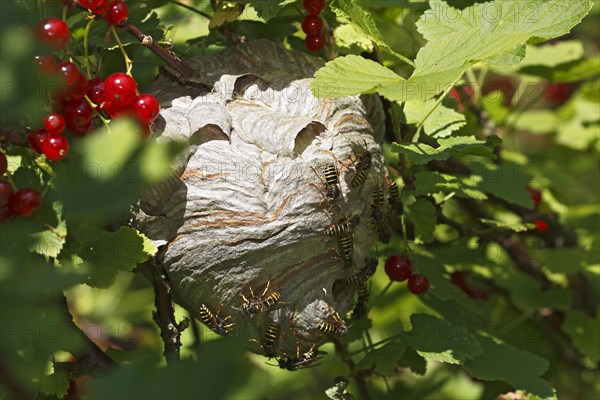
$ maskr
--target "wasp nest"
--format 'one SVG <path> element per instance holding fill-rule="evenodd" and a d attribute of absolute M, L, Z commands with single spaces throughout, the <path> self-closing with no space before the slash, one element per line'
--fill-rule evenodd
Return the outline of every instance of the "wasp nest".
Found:
<path fill-rule="evenodd" d="M 310 94 L 310 78 L 323 62 L 303 53 L 289 51 L 268 41 L 254 41 L 225 51 L 216 56 L 191 60 L 197 77 L 181 84 L 164 77 L 153 91 L 164 106 L 157 124 L 160 140 L 179 140 L 188 143 L 187 151 L 176 163 L 173 177 L 144 193 L 134 224 L 161 247 L 157 260 L 167 271 L 178 301 L 215 332 L 245 340 L 252 351 L 277 358 L 283 368 L 296 369 L 308 365 L 314 358 L 319 345 L 347 331 L 348 315 L 354 308 L 354 317 L 364 314 L 365 282 L 374 271 L 377 262 L 367 255 L 375 233 L 389 240 L 383 210 L 387 192 L 381 144 L 383 137 L 383 115 L 378 99 L 368 96 L 319 99 Z"/>

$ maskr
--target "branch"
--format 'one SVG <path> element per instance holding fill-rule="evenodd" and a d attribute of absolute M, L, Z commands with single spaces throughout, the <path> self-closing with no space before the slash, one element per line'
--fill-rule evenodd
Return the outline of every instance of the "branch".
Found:
<path fill-rule="evenodd" d="M 153 262 L 150 262 L 146 264 L 151 275 L 155 294 L 155 302 L 156 310 L 153 314 L 153 319 L 159 327 L 164 345 L 164 356 L 168 363 L 179 360 L 181 343 L 180 337 L 182 332 L 189 326 L 189 320 L 186 318 L 179 323 L 176 322 L 173 303 L 171 295 L 171 288 L 164 270 Z"/>
<path fill-rule="evenodd" d="M 107 370 L 118 365 L 115 361 L 105 354 L 103 350 L 94 343 L 76 324 L 71 313 L 70 313 L 66 296 L 62 294 L 59 300 L 61 310 L 69 324 L 71 325 L 75 333 L 85 345 L 85 352 L 81 352 L 73 355 L 77 360 L 73 362 L 60 362 L 54 363 L 55 370 L 61 370 L 66 372 L 73 376 L 90 375 L 99 372 Z"/>
<path fill-rule="evenodd" d="M 9 130 L 0 129 L 0 144 L 3 147 L 7 147 L 11 145 L 23 146 L 27 146 L 27 141 L 28 131 L 23 128 L 17 128 Z"/>
<path fill-rule="evenodd" d="M 125 30 L 135 37 L 145 46 L 166 62 L 170 66 L 182 76 L 184 80 L 192 77 L 194 72 L 192 68 L 177 57 L 171 50 L 167 50 L 154 41 L 150 35 L 147 35 L 134 25 L 129 22 L 125 22 L 125 23 L 117 27 Z M 100 15 L 94 15 L 94 18 L 105 19 Z M 88 11 L 85 7 L 78 5 L 79 8 Z"/>
<path fill-rule="evenodd" d="M 139 28 L 128 22 L 127 22 L 121 27 L 134 36 L 145 46 L 166 62 L 185 79 L 188 79 L 192 77 L 194 72 L 192 68 L 177 57 L 171 50 L 167 50 L 155 42 L 152 37 L 143 33 Z"/>

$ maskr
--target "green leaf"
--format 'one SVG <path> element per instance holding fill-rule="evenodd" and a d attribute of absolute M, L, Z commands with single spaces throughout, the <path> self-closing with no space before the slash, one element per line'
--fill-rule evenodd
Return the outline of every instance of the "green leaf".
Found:
<path fill-rule="evenodd" d="M 531 229 L 530 225 L 534 225 L 532 224 L 522 223 L 519 217 L 519 221 L 499 221 L 487 219 L 480 219 L 481 222 L 489 226 L 502 229 L 507 229 L 511 230 L 515 232 L 525 232 Z"/>
<path fill-rule="evenodd" d="M 519 66 L 520 69 L 531 66 L 544 66 L 553 68 L 563 64 L 578 60 L 584 55 L 583 45 L 580 41 L 572 40 L 566 40 L 555 43 L 538 46 L 527 46 L 527 54 Z"/>
<path fill-rule="evenodd" d="M 407 346 L 402 342 L 398 340 L 392 340 L 374 351 L 368 354 L 356 365 L 362 369 L 369 369 L 374 368 L 377 373 L 387 376 L 391 376 L 395 374 L 397 362 L 402 356 Z"/>
<path fill-rule="evenodd" d="M 62 207 L 59 202 L 52 202 L 52 208 L 55 213 L 54 218 L 58 220 L 58 224 L 54 226 L 47 225 L 47 229 L 33 234 L 32 237 L 36 242 L 30 246 L 30 250 L 46 257 L 55 258 L 59 255 L 66 241 L 67 231 L 66 221 L 61 218 Z"/>
<path fill-rule="evenodd" d="M 392 150 L 406 156 L 411 163 L 419 165 L 426 164 L 431 161 L 436 160 L 440 161 L 447 160 L 450 156 L 469 155 L 474 155 L 483 156 L 489 158 L 496 158 L 492 150 L 501 142 L 498 137 L 492 136 L 483 141 L 478 140 L 473 137 L 455 137 L 438 140 L 439 147 L 435 148 L 425 144 L 419 143 L 404 144 L 392 143 Z"/>
<path fill-rule="evenodd" d="M 391 54 L 399 58 L 406 60 L 406 58 L 394 52 L 385 41 L 376 25 L 374 20 L 370 13 L 367 12 L 359 6 L 355 0 L 333 0 L 330 4 L 330 8 L 336 15 L 341 23 L 350 23 L 357 32 L 373 42 L 381 48 Z"/>
<path fill-rule="evenodd" d="M 479 200 L 484 200 L 488 198 L 484 193 L 477 189 L 477 184 L 482 178 L 478 176 L 470 176 L 465 178 L 452 175 L 443 174 L 435 171 L 422 171 L 415 173 L 415 196 L 419 196 L 428 194 L 443 193 L 455 193 L 458 197 L 473 198 Z"/>
<path fill-rule="evenodd" d="M 68 390 L 69 386 L 69 382 L 66 375 L 61 372 L 54 372 L 54 373 L 44 376 L 40 379 L 39 385 L 41 392 L 47 395 L 54 395 L 59 398 L 63 398 L 66 394 Z"/>
<path fill-rule="evenodd" d="M 407 212 L 407 216 L 413 223 L 415 227 L 415 233 L 418 239 L 419 239 L 424 243 L 430 243 L 434 238 L 433 234 L 435 229 L 435 208 L 431 201 L 424 199 L 420 199 L 408 207 Z"/>
<path fill-rule="evenodd" d="M 493 164 L 470 163 L 469 166 L 474 174 L 482 176 L 483 180 L 478 184 L 477 188 L 482 191 L 512 203 L 531 209 L 533 208 L 533 203 L 531 195 L 527 189 L 527 186 L 531 179 L 531 173 L 525 170 L 521 167 L 515 164 L 505 162 L 499 165 Z"/>
<path fill-rule="evenodd" d="M 600 343 L 600 314 L 591 320 L 582 310 L 571 310 L 567 312 L 561 328 L 570 336 L 573 343 L 582 354 L 592 359 L 596 364 L 600 359 L 600 346 L 597 344 Z"/>
<path fill-rule="evenodd" d="M 416 67 L 411 77 L 405 81 L 385 85 L 378 89 L 379 93 L 393 101 L 403 102 L 411 99 L 425 101 L 443 91 L 457 81 L 470 66 L 480 62 L 497 65 L 518 62 L 522 58 L 518 48 L 530 41 L 541 41 L 564 35 L 586 15 L 592 6 L 591 1 L 584 0 L 576 2 L 569 0 L 531 0 L 524 4 L 522 0 L 498 0 L 473 5 L 460 10 L 452 7 L 441 0 L 430 0 L 431 9 L 424 13 L 417 23 L 418 31 L 429 41 L 418 53 L 415 61 Z"/>
<path fill-rule="evenodd" d="M 536 251 L 535 256 L 540 263 L 554 273 L 575 273 L 584 270 L 584 257 L 585 255 L 583 250 L 578 248 L 544 248 Z"/>
<path fill-rule="evenodd" d="M 516 129 L 536 134 L 548 134 L 555 131 L 559 121 L 556 112 L 549 110 L 532 110 L 520 114 L 514 125 Z"/>
<path fill-rule="evenodd" d="M 453 364 L 462 364 L 468 359 L 476 356 L 481 353 L 481 346 L 477 337 L 469 330 L 442 320 L 430 315 L 422 314 L 412 314 L 410 318 L 412 327 L 412 330 L 404 334 L 404 339 L 407 344 L 415 349 L 418 353 L 426 358 Z"/>
<path fill-rule="evenodd" d="M 140 263 L 145 261 L 156 252 L 156 247 L 142 234 L 133 228 L 127 227 L 121 227 L 117 232 L 109 232 L 88 226 L 83 225 L 71 228 L 69 233 L 78 244 L 80 249 L 79 256 L 84 262 L 91 265 L 91 275 L 85 283 L 93 287 L 105 288 L 111 285 L 119 271 L 131 271 Z"/>
<path fill-rule="evenodd" d="M 404 79 L 389 69 L 375 62 L 356 55 L 347 55 L 349 56 L 339 57 L 329 62 L 322 68 L 316 72 L 315 77 L 311 84 L 312 93 L 317 97 L 339 97 L 364 93 L 371 93 L 375 91 L 377 87 L 388 82 L 402 80 Z"/>
<path fill-rule="evenodd" d="M 424 103 L 413 100 L 408 100 L 404 105 L 404 113 L 407 123 L 412 124 L 417 124 L 424 120 L 423 127 L 425 133 L 430 136 L 435 137 L 447 137 L 454 131 L 458 130 L 466 124 L 466 120 L 464 115 L 459 113 L 452 109 L 447 107 L 442 104 L 437 104 L 437 100 L 431 100 Z"/>
<path fill-rule="evenodd" d="M 403 354 L 397 362 L 397 366 L 408 368 L 414 373 L 422 376 L 426 374 L 427 368 L 427 363 L 424 357 L 411 348 L 407 348 Z"/>
<path fill-rule="evenodd" d="M 336 47 L 347 51 L 356 50 L 360 52 L 365 51 L 373 51 L 373 46 L 372 41 L 369 40 L 355 30 L 351 24 L 343 24 L 334 29 L 335 43 Z"/>
<path fill-rule="evenodd" d="M 538 356 L 519 349 L 510 345 L 502 343 L 498 343 L 489 338 L 483 337 L 479 338 L 481 352 L 477 356 L 466 360 L 464 367 L 468 372 L 478 379 L 487 380 L 500 380 L 508 383 L 517 389 L 523 389 L 539 395 L 543 397 L 552 396 L 553 391 L 549 384 L 539 377 L 547 370 L 549 364 L 546 360 Z"/>

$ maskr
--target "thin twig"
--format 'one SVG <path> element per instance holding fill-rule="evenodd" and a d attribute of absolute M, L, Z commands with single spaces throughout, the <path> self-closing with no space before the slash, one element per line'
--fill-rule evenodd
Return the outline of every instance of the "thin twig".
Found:
<path fill-rule="evenodd" d="M 181 340 L 181 332 L 187 328 L 189 324 L 189 320 L 187 318 L 179 323 L 176 322 L 173 303 L 171 296 L 171 288 L 167 278 L 166 274 L 162 268 L 151 261 L 147 264 L 152 275 L 152 279 L 155 295 L 155 302 L 156 310 L 153 314 L 153 319 L 159 327 L 164 345 L 164 356 L 168 363 L 179 360 L 180 356 Z"/>
<path fill-rule="evenodd" d="M 172 52 L 168 51 L 161 46 L 149 35 L 147 35 L 134 25 L 129 22 L 124 23 L 116 28 L 121 28 L 128 32 L 138 39 L 141 43 L 165 61 L 170 66 L 181 75 L 183 79 L 188 79 L 192 77 L 194 72 L 192 68 L 184 62 L 175 56 Z M 102 19 L 104 18 L 100 15 L 95 15 L 95 18 Z M 87 10 L 84 6 L 79 5 L 79 8 Z"/>

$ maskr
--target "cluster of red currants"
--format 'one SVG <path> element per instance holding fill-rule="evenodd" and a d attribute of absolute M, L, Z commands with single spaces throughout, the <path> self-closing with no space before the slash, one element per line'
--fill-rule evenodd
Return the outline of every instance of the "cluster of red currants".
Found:
<path fill-rule="evenodd" d="M 487 299 L 488 295 L 486 291 L 471 288 L 466 281 L 467 273 L 466 271 L 456 271 L 451 274 L 451 282 L 455 285 L 462 289 L 463 292 L 468 296 L 474 299 L 478 299 L 483 300 Z"/>
<path fill-rule="evenodd" d="M 33 215 L 38 210 L 42 203 L 40 194 L 36 190 L 29 188 L 23 188 L 15 192 L 11 183 L 5 179 L 0 179 L 0 223 L 4 223 L 8 222 L 18 215 L 26 217 Z M 4 175 L 8 166 L 7 159 L 4 153 L 0 152 L 0 176 Z"/>
<path fill-rule="evenodd" d="M 113 1 L 99 0 L 79 0 L 79 3 L 84 7 L 89 9 L 93 13 L 97 15 L 102 15 L 109 24 L 114 25 L 119 25 L 125 22 L 128 17 L 128 7 L 123 1 L 117 0 Z"/>
<path fill-rule="evenodd" d="M 104 80 L 97 78 L 88 80 L 75 64 L 69 61 L 60 61 L 55 55 L 49 54 L 35 57 L 41 73 L 58 77 L 62 85 L 60 90 L 54 97 L 52 107 L 54 112 L 45 116 L 42 129 L 31 130 L 28 139 L 29 145 L 36 151 L 45 155 L 49 160 L 58 161 L 67 156 L 69 149 L 69 143 L 62 133 L 65 129 L 75 136 L 83 136 L 93 128 L 94 111 L 113 117 L 125 114 L 133 115 L 146 129 L 146 133 L 150 131 L 148 124 L 155 120 L 160 110 L 158 101 L 150 94 L 138 94 L 136 81 L 126 73 L 114 73 Z M 41 22 L 36 31 L 36 36 L 55 51 L 66 47 L 70 34 L 69 28 L 65 22 L 56 18 L 50 18 Z M 128 14 L 127 6 L 121 1 L 113 1 L 109 3 L 103 0 L 83 1 L 79 2 L 95 13 L 102 13 L 109 24 L 115 25 L 120 24 L 127 20 Z"/>
<path fill-rule="evenodd" d="M 324 26 L 323 21 L 319 15 L 323 11 L 325 0 L 303 0 L 303 5 L 308 14 L 303 19 L 301 26 L 303 31 L 306 35 L 305 43 L 307 48 L 312 51 L 322 50 L 326 42 L 326 38 L 322 31 Z"/>
<path fill-rule="evenodd" d="M 412 272 L 412 263 L 409 257 L 403 254 L 396 254 L 388 257 L 385 263 L 385 272 L 392 281 L 404 282 L 402 281 L 409 280 L 407 285 L 410 292 L 416 295 L 420 295 L 426 292 L 429 288 L 429 282 L 426 276 L 424 275 Z"/>

